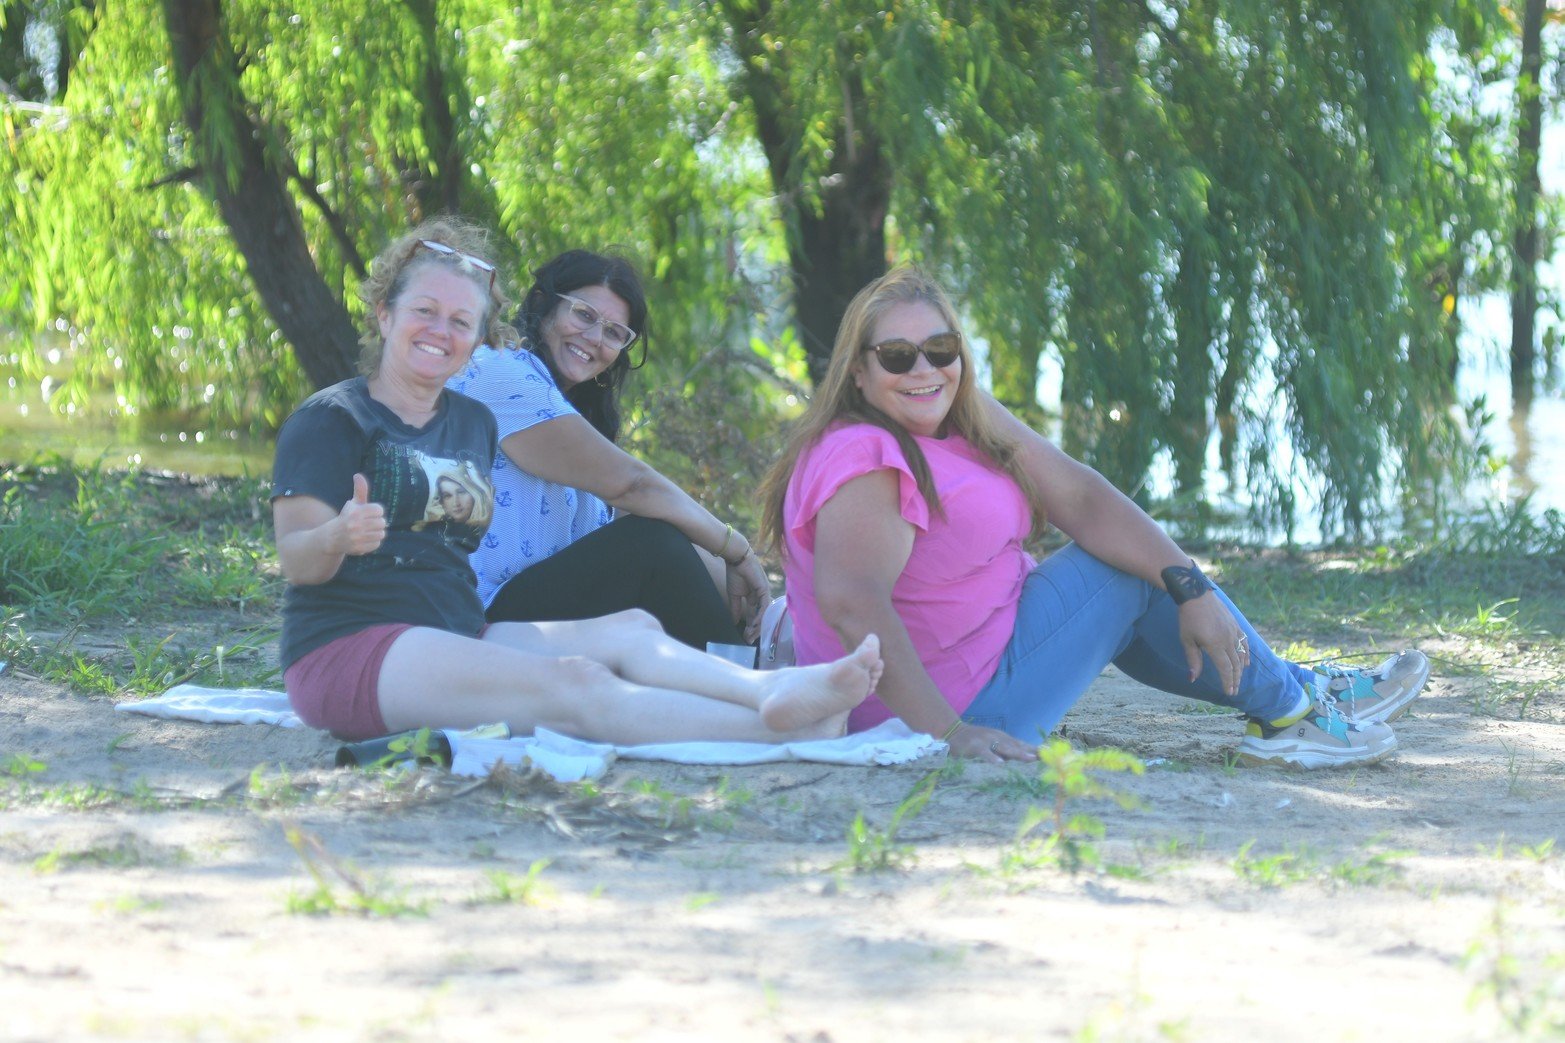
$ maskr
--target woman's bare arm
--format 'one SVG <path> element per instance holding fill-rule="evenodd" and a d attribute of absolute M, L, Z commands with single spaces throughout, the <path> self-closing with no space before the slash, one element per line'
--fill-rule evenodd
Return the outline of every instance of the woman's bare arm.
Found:
<path fill-rule="evenodd" d="M 891 470 L 878 470 L 846 482 L 825 504 L 816 518 L 814 577 L 817 602 L 826 622 L 837 632 L 845 648 L 853 648 L 870 633 L 879 634 L 885 670 L 876 692 L 882 701 L 912 729 L 936 736 L 947 735 L 958 717 L 923 667 L 908 631 L 893 606 L 892 591 L 911 555 L 915 528 L 901 516 L 897 508 L 898 478 Z M 991 760 L 1035 758 L 1035 748 L 996 730 L 963 724 L 947 739 L 954 753 Z"/>
<path fill-rule="evenodd" d="M 380 504 L 369 501 L 367 480 L 361 475 L 355 474 L 353 497 L 337 511 L 319 499 L 300 495 L 279 497 L 273 503 L 275 537 L 281 569 L 286 580 L 295 586 L 325 583 L 335 576 L 346 556 L 367 554 L 379 547 L 386 534 L 384 510 Z"/>
<path fill-rule="evenodd" d="M 986 393 L 981 393 L 991 419 L 1018 444 L 1022 466 L 1039 490 L 1050 522 L 1096 558 L 1163 589 L 1162 570 L 1171 566 L 1189 566 L 1193 561 L 1151 517 L 1094 469 L 1068 456 L 1050 441 L 1027 426 Z M 1226 605 L 1215 596 L 1203 596 L 1179 605 L 1180 632 L 1192 678 L 1200 671 L 1203 651 L 1214 661 L 1229 694 L 1237 694 L 1240 676 L 1248 655 L 1240 651 L 1242 631 Z"/>
<path fill-rule="evenodd" d="M 744 534 L 734 531 L 657 470 L 620 449 L 578 415 L 564 415 L 505 436 L 500 447 L 516 466 L 546 481 L 586 490 L 615 508 L 635 515 L 669 522 L 699 548 L 724 560 L 731 575 L 740 581 L 737 592 L 742 601 L 740 617 L 756 621 L 770 596 L 770 582 Z"/>

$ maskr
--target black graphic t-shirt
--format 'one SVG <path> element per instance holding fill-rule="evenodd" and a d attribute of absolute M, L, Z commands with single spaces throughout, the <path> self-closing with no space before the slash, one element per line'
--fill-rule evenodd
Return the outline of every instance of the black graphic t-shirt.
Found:
<path fill-rule="evenodd" d="M 355 378 L 322 390 L 306 400 L 284 424 L 277 441 L 271 497 L 302 495 L 316 498 L 336 510 L 353 497 L 353 474 L 362 473 L 369 483 L 369 499 L 384 506 L 388 528 L 384 543 L 371 554 L 346 557 L 337 574 L 326 583 L 287 587 L 280 658 L 284 667 L 333 640 L 382 623 L 407 623 L 475 636 L 485 623 L 468 558 L 492 518 L 494 496 L 489 474 L 498 447 L 496 421 L 484 405 L 454 392 L 443 391 L 436 416 L 423 428 L 412 427 L 370 396 L 364 378 Z"/>

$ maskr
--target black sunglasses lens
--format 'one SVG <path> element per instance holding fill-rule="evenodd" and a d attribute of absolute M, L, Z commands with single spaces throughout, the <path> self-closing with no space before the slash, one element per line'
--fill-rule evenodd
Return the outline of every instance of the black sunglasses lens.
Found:
<path fill-rule="evenodd" d="M 925 356 L 933 367 L 942 368 L 951 365 L 960 355 L 960 340 L 955 333 L 936 334 L 927 339 L 922 346 Z"/>
<path fill-rule="evenodd" d="M 882 368 L 890 374 L 897 375 L 908 373 L 914 367 L 919 349 L 908 341 L 891 341 L 876 346 L 875 353 Z"/>

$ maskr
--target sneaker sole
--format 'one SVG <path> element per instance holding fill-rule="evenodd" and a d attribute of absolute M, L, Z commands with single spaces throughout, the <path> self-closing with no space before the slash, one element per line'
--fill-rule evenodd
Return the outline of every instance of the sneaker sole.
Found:
<path fill-rule="evenodd" d="M 1389 735 L 1384 743 L 1348 750 L 1337 747 L 1330 748 L 1303 744 L 1283 744 L 1259 750 L 1241 743 L 1237 751 L 1239 762 L 1249 766 L 1277 766 L 1301 770 L 1341 767 L 1355 767 L 1377 763 L 1395 752 L 1398 744 L 1395 735 Z"/>

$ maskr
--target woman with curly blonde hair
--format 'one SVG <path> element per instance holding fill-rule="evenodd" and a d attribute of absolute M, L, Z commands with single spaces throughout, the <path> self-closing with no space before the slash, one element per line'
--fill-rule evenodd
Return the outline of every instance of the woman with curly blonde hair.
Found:
<path fill-rule="evenodd" d="M 841 734 L 847 711 L 863 699 L 880 673 L 877 640 L 871 636 L 831 664 L 762 674 L 696 651 L 669 638 L 649 615 L 639 610 L 572 622 L 486 623 L 468 558 L 493 514 L 494 490 L 486 478 L 498 448 L 496 420 L 484 405 L 444 387 L 481 342 L 506 343 L 512 334 L 496 317 L 507 301 L 480 229 L 452 219 L 426 223 L 381 252 L 361 293 L 370 313 L 361 362 L 364 375 L 318 392 L 296 409 L 279 434 L 273 480 L 273 510 L 279 561 L 287 581 L 281 654 L 289 699 L 304 722 L 352 740 L 420 727 L 455 728 L 505 721 L 519 735 L 541 726 L 583 738 L 619 743 L 714 739 L 767 741 Z"/>

